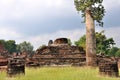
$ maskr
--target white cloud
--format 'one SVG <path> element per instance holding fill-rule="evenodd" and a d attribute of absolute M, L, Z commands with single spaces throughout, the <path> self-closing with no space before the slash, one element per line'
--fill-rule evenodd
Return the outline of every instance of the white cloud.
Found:
<path fill-rule="evenodd" d="M 22 43 L 20 42 L 26 41 L 31 42 L 35 49 L 36 49 L 40 46 L 44 44 L 47 45 L 49 40 L 53 40 L 53 41 L 57 38 L 63 37 L 68 38 L 70 38 L 73 43 L 75 42 L 73 41 L 77 41 L 81 36 L 85 34 L 85 29 L 82 29 L 78 28 L 80 29 L 70 30 L 63 30 L 48 34 L 39 35 L 31 37 L 28 37 L 16 32 L 16 31 L 11 29 L 1 28 L 0 31 L 0 35 L 1 39 L 7 39 L 7 40 L 9 39 L 16 40 L 17 43 Z M 105 32 L 106 36 L 109 38 L 111 37 L 115 40 L 116 46 L 120 47 L 120 43 L 119 39 L 120 41 L 120 37 L 119 33 L 120 35 L 119 29 L 120 31 L 120 27 L 113 27 L 109 28 L 105 28 Z M 97 27 L 96 30 L 97 32 L 100 31 L 104 30 L 104 28 L 100 27 Z"/>
<path fill-rule="evenodd" d="M 27 18 L 28 20 L 34 18 L 38 18 L 42 20 L 47 18 L 47 20 L 50 16 L 50 18 L 57 17 L 72 16 L 75 14 L 77 15 L 74 4 L 74 0 L 73 1 L 67 0 L 0 0 L 0 20 L 3 21 L 15 19 L 16 20 L 23 20 Z M 104 0 L 105 9 L 108 10 L 116 9 L 117 7 L 117 10 L 120 6 L 120 1 L 118 0 L 119 1 L 113 0 Z"/>
<path fill-rule="evenodd" d="M 23 36 L 20 35 L 22 34 L 17 33 L 16 31 L 9 28 L 3 28 L 5 27 L 1 28 L 0 29 L 0 39 L 8 39 L 6 40 L 10 39 L 14 39 L 12 40 L 17 39 Z"/>
<path fill-rule="evenodd" d="M 108 38 L 113 38 L 116 44 L 116 46 L 120 47 L 120 27 L 113 27 L 109 28 L 106 28 L 106 29 L 105 33 Z"/>
<path fill-rule="evenodd" d="M 85 29 L 77 29 L 73 30 L 65 30 L 56 32 L 49 34 L 40 35 L 33 37 L 29 37 L 31 38 L 26 39 L 26 41 L 29 41 L 34 45 L 35 49 L 36 49 L 43 44 L 46 44 L 47 46 L 48 41 L 51 40 L 55 40 L 57 38 L 63 37 L 70 38 L 73 43 L 75 42 L 73 41 L 76 41 L 82 36 L 85 34 Z M 107 38 L 111 38 L 111 37 L 115 40 L 116 46 L 120 47 L 120 40 L 119 42 L 120 38 L 120 37 L 119 33 L 120 35 L 119 29 L 120 31 L 120 27 L 111 27 L 113 28 L 109 28 L 105 29 L 105 35 L 106 33 Z M 103 30 L 104 30 L 104 28 L 100 27 L 96 28 L 96 31 L 99 32 Z"/>
<path fill-rule="evenodd" d="M 103 0 L 103 3 L 105 7 L 105 9 L 110 10 L 115 9 L 115 8 L 119 9 L 120 5 L 120 0 L 115 1 L 117 0 Z"/>
<path fill-rule="evenodd" d="M 57 38 L 63 38 L 61 37 L 70 38 L 72 42 L 76 41 L 77 40 L 84 34 L 85 34 L 85 30 L 77 29 L 73 30 L 60 31 L 49 34 L 45 34 L 32 37 L 26 39 L 26 41 L 27 41 L 31 42 L 34 46 L 36 50 L 39 46 L 40 46 L 44 44 L 47 45 L 47 44 L 49 40 L 53 40 L 53 41 Z"/>
<path fill-rule="evenodd" d="M 49 16 L 65 16 L 66 14 L 66 16 L 70 15 L 68 14 L 69 12 L 69 11 L 73 10 L 70 8 L 72 8 L 71 3 L 73 4 L 74 3 L 67 0 L 0 0 L 0 16 L 1 20 L 5 20 L 10 18 L 11 19 L 15 18 L 16 19 L 21 19 L 27 17 L 36 17 L 40 16 L 40 18 L 47 18 Z M 68 12 L 67 14 L 65 11 L 67 11 Z M 64 15 L 62 14 L 64 13 Z"/>

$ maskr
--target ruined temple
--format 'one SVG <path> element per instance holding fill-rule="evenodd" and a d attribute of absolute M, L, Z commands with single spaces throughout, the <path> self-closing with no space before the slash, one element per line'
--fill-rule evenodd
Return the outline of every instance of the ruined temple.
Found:
<path fill-rule="evenodd" d="M 8 52 L 4 47 L 4 46 L 0 41 L 0 66 L 6 66 L 8 62 L 7 55 L 8 57 Z"/>
<path fill-rule="evenodd" d="M 41 48 L 37 49 L 35 54 L 32 59 L 35 59 L 31 61 L 35 61 L 33 62 L 30 62 L 30 60 L 28 60 L 28 64 L 33 63 L 33 66 L 35 62 L 35 66 L 36 65 L 85 65 L 86 58 L 85 57 L 85 49 L 84 51 L 82 47 L 72 46 L 68 44 L 68 39 L 66 38 L 59 38 L 54 41 L 50 40 L 48 43 L 48 46 L 42 46 Z"/>

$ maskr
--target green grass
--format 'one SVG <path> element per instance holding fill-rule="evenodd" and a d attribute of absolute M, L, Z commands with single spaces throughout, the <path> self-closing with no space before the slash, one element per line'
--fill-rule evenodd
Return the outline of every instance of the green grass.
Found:
<path fill-rule="evenodd" d="M 35 68 L 37 69 L 33 68 L 26 68 L 26 72 L 25 75 L 21 75 L 17 76 L 14 80 L 120 80 L 120 78 L 116 78 L 104 77 L 99 76 L 98 72 L 99 73 L 97 68 L 95 69 L 93 69 L 85 67 L 43 67 L 41 68 Z M 0 78 L 0 80 L 4 80 L 5 75 L 3 72 L 2 75 L 4 77 Z"/>
<path fill-rule="evenodd" d="M 6 75 L 5 72 L 1 71 L 0 72 L 0 80 L 5 80 Z"/>

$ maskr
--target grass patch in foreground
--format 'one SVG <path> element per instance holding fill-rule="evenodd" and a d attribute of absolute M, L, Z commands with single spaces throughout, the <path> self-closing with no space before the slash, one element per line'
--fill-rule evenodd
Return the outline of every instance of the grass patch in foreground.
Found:
<path fill-rule="evenodd" d="M 93 69 L 85 67 L 43 67 L 41 68 L 35 68 L 37 69 L 33 68 L 26 68 L 26 71 L 25 76 L 18 76 L 17 75 L 16 80 L 120 80 L 120 78 L 115 78 L 103 77 L 99 76 L 98 71 L 98 69 Z"/>
<path fill-rule="evenodd" d="M 5 80 L 6 75 L 5 71 L 0 71 L 0 80 Z"/>
<path fill-rule="evenodd" d="M 104 77 L 99 76 L 98 72 L 99 73 L 97 68 L 95 69 L 93 69 L 85 67 L 42 67 L 40 68 L 35 68 L 37 69 L 33 68 L 26 68 L 26 72 L 25 75 L 18 75 L 18 76 L 13 78 L 9 78 L 7 77 L 5 72 L 0 72 L 0 80 L 120 80 L 120 78 L 116 78 Z"/>

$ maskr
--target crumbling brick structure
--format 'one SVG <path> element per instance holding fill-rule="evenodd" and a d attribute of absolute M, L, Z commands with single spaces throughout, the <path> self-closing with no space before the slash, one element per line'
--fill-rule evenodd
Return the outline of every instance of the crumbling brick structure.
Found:
<path fill-rule="evenodd" d="M 6 56 L 8 56 L 8 52 L 5 48 L 3 44 L 3 43 L 0 42 L 0 56 L 8 57 Z"/>
<path fill-rule="evenodd" d="M 118 64 L 116 60 L 112 58 L 101 58 L 101 60 L 99 62 L 99 71 L 100 75 L 105 76 L 114 77 L 118 77 L 119 75 Z"/>
<path fill-rule="evenodd" d="M 8 63 L 8 59 L 2 56 L 0 56 L 0 66 L 6 66 Z"/>
<path fill-rule="evenodd" d="M 22 58 L 10 58 L 8 62 L 8 65 L 7 68 L 8 66 L 7 71 L 8 76 L 12 76 L 18 74 L 25 74 L 25 60 Z"/>
<path fill-rule="evenodd" d="M 33 57 L 31 58 L 26 58 L 26 66 L 29 67 L 36 67 L 40 66 L 39 58 Z"/>
<path fill-rule="evenodd" d="M 54 43 L 55 44 L 68 44 L 68 39 L 66 38 L 59 38 L 55 40 Z"/>
<path fill-rule="evenodd" d="M 7 61 L 8 54 L 7 50 L 5 50 L 4 46 L 0 41 L 0 66 L 7 66 L 8 62 L 8 59 Z"/>
<path fill-rule="evenodd" d="M 51 43 L 47 46 L 44 46 L 36 50 L 36 52 L 34 56 L 33 57 L 34 61 L 33 64 L 30 65 L 35 65 L 36 63 L 40 65 L 80 65 L 78 66 L 85 65 L 86 63 L 85 52 L 82 47 L 72 46 L 69 45 L 67 39 L 68 38 L 59 38 L 57 39 L 53 42 L 52 43 L 48 42 Z"/>

